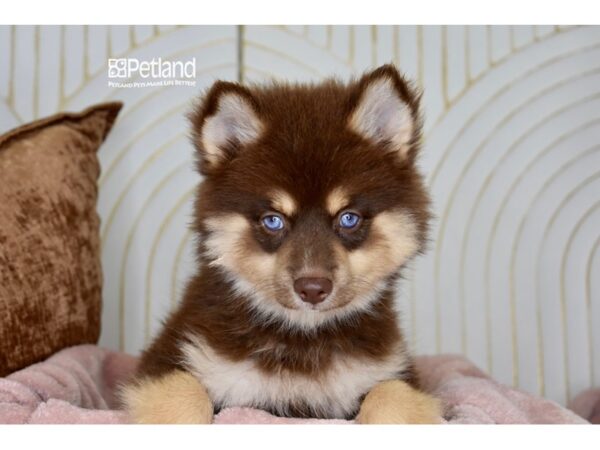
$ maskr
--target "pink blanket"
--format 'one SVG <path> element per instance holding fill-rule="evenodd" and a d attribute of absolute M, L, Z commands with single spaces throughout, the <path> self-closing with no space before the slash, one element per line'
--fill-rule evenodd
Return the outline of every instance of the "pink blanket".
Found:
<path fill-rule="evenodd" d="M 118 411 L 115 395 L 116 387 L 133 373 L 137 361 L 135 357 L 89 345 L 67 348 L 44 362 L 29 367 L 0 380 L 0 423 L 102 423 L 107 424 L 128 423 L 128 416 L 122 411 Z M 424 387 L 442 400 L 445 409 L 444 422 L 454 423 L 588 423 L 585 419 L 553 402 L 513 389 L 495 382 L 465 359 L 458 356 L 425 356 L 417 358 L 417 369 L 423 380 Z M 246 408 L 230 408 L 222 411 L 216 416 L 214 422 L 219 424 L 244 423 L 351 423 L 343 420 L 327 421 L 278 418 L 262 411 Z M 574 409 L 590 418 L 594 416 L 600 396 L 596 391 L 575 400 Z"/>

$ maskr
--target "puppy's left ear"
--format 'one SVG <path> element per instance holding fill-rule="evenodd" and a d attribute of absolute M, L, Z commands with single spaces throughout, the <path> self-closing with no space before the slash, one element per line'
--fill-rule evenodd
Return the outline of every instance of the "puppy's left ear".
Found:
<path fill-rule="evenodd" d="M 420 96 L 402 76 L 393 65 L 384 65 L 373 71 L 364 75 L 358 82 L 352 99 L 353 109 L 349 116 L 348 127 L 365 139 L 377 144 L 384 146 L 387 150 L 396 152 L 401 160 L 413 160 L 417 153 L 420 139 L 421 125 L 419 111 L 419 104 Z"/>
<path fill-rule="evenodd" d="M 200 103 L 189 116 L 192 126 L 192 139 L 199 155 L 200 171 L 205 175 L 215 172 L 225 165 L 247 146 L 255 142 L 263 132 L 264 126 L 259 117 L 257 104 L 249 89 L 233 82 L 217 81 L 208 91 Z"/>

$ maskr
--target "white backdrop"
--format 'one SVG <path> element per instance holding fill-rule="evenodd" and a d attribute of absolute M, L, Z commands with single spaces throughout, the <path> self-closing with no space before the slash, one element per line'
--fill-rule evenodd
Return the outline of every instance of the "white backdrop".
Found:
<path fill-rule="evenodd" d="M 185 114 L 192 98 L 215 79 L 262 80 L 271 77 L 294 80 L 314 80 L 333 74 L 345 78 L 391 60 L 425 89 L 426 136 L 422 164 L 435 200 L 436 219 L 430 251 L 408 273 L 400 301 L 410 342 L 418 353 L 463 353 L 499 380 L 564 403 L 582 389 L 600 382 L 600 27 L 371 26 L 248 27 L 0 26 L 0 133 L 22 123 L 62 110 L 78 110 L 102 100 L 121 99 L 126 105 L 100 154 L 103 171 L 100 183 L 99 209 L 102 219 L 102 254 L 105 276 L 102 345 L 137 353 L 157 331 L 161 320 L 176 303 L 193 264 L 189 224 L 191 195 L 199 178 L 194 172 Z M 107 58 L 122 57 L 181 59 L 197 58 L 197 87 L 110 89 L 107 84 Z"/>

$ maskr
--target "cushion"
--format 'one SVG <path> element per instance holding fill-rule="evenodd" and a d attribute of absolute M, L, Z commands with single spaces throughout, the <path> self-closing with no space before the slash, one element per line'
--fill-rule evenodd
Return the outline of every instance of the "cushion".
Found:
<path fill-rule="evenodd" d="M 109 132 L 122 105 L 118 103 L 106 103 L 91 107 L 80 113 L 63 113 L 24 125 L 0 136 L 0 377 L 41 360 L 61 349 L 72 345 L 97 342 L 100 330 L 102 273 L 100 260 L 99 219 L 96 211 L 97 181 L 100 171 L 96 152 Z"/>

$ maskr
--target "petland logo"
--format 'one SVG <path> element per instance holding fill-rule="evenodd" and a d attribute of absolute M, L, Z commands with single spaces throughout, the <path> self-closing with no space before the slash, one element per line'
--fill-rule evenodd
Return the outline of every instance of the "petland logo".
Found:
<path fill-rule="evenodd" d="M 188 61 L 172 61 L 164 60 L 159 57 L 148 61 L 135 58 L 121 58 L 108 60 L 108 86 L 119 88 L 155 87 L 174 86 L 188 86 L 192 87 L 196 85 L 195 74 L 196 76 L 196 59 L 194 58 Z"/>

